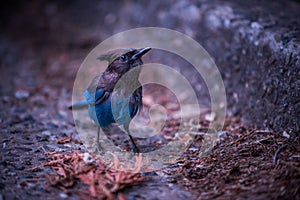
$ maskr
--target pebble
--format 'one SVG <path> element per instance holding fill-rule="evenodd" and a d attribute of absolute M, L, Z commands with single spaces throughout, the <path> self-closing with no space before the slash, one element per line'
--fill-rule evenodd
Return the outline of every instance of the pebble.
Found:
<path fill-rule="evenodd" d="M 7 175 L 11 176 L 15 176 L 16 174 L 16 172 L 8 172 Z"/>
<path fill-rule="evenodd" d="M 199 151 L 199 148 L 192 147 L 187 150 L 191 151 Z"/>
<path fill-rule="evenodd" d="M 218 133 L 218 137 L 222 137 L 223 138 L 228 136 L 228 132 L 226 131 L 219 131 Z"/>
<path fill-rule="evenodd" d="M 194 131 L 190 132 L 191 135 L 198 136 L 203 136 L 207 134 L 207 133 L 199 131 L 201 132 L 199 132 Z"/>
<path fill-rule="evenodd" d="M 205 116 L 205 120 L 206 120 L 210 122 L 214 120 L 216 116 L 216 114 L 214 113 L 209 113 L 211 114 L 206 114 Z"/>
<path fill-rule="evenodd" d="M 15 97 L 18 99 L 25 99 L 29 97 L 29 92 L 27 91 L 21 90 L 19 90 L 15 92 Z"/>
<path fill-rule="evenodd" d="M 263 29 L 263 26 L 257 22 L 252 22 L 251 24 L 251 28 L 256 29 Z"/>
<path fill-rule="evenodd" d="M 66 199 L 64 198 L 68 198 L 68 195 L 64 193 L 60 193 L 59 195 L 60 197 Z"/>
<path fill-rule="evenodd" d="M 290 138 L 290 136 L 285 130 L 282 134 L 282 136 L 286 138 Z"/>
<path fill-rule="evenodd" d="M 60 116 L 65 117 L 67 117 L 68 114 L 66 114 L 68 113 L 62 110 L 59 110 L 58 112 Z"/>
<path fill-rule="evenodd" d="M 49 131 L 44 131 L 40 134 L 47 136 L 51 136 L 51 132 Z"/>
<path fill-rule="evenodd" d="M 88 153 L 84 153 L 84 158 L 83 159 L 86 164 L 89 164 L 94 162 L 94 160 L 92 156 Z"/>

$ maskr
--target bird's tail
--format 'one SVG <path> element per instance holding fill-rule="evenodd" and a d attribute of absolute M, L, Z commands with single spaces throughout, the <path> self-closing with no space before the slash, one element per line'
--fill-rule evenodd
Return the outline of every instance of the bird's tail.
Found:
<path fill-rule="evenodd" d="M 88 102 L 85 100 L 78 102 L 68 107 L 69 109 L 74 110 L 83 109 L 88 107 Z"/>

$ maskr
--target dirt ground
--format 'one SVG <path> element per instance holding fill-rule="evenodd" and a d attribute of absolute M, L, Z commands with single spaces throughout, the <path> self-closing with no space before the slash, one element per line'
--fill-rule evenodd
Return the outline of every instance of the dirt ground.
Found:
<path fill-rule="evenodd" d="M 203 141 L 203 136 L 209 121 L 205 113 L 200 117 L 201 126 L 194 134 L 194 141 L 176 163 L 154 173 L 139 173 L 139 162 L 134 167 L 134 173 L 130 173 L 114 170 L 91 155 L 90 159 L 94 162 L 88 163 L 85 158 L 87 150 L 80 140 L 73 120 L 72 113 L 68 108 L 71 102 L 73 82 L 80 64 L 88 53 L 102 40 L 113 32 L 107 24 L 106 30 L 94 31 L 99 27 L 89 28 L 82 28 L 84 18 L 80 18 L 76 27 L 72 21 L 76 21 L 73 9 L 67 9 L 68 14 L 61 14 L 66 3 L 42 1 L 34 1 L 29 4 L 6 4 L 2 6 L 1 19 L 0 50 L 1 75 L 0 86 L 0 141 L 0 199 L 141 199 L 300 199 L 300 138 L 285 132 L 278 132 L 241 123 L 240 116 L 227 116 L 224 128 L 216 145 L 206 157 L 199 157 L 198 153 Z M 174 100 L 161 89 L 154 93 L 150 88 L 144 94 L 145 98 L 151 98 L 164 105 Z M 173 132 L 178 126 L 176 119 L 170 119 L 166 124 L 161 134 L 168 140 L 172 140 Z M 111 8 L 114 3 L 100 3 L 104 8 Z M 108 17 L 106 12 L 106 24 L 113 20 L 113 16 Z M 146 112 L 149 105 L 145 105 Z M 154 55 L 147 59 L 152 60 Z M 77 1 L 76 6 L 81 6 Z"/>

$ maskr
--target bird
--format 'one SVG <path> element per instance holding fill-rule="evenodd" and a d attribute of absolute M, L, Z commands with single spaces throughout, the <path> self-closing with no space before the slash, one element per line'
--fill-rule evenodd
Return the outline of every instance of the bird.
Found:
<path fill-rule="evenodd" d="M 134 153 L 140 153 L 139 149 L 135 143 L 129 129 L 129 125 L 131 121 L 142 108 L 142 86 L 138 79 L 141 70 L 140 67 L 143 63 L 141 57 L 152 49 L 149 47 L 137 49 L 131 48 L 122 48 L 111 51 L 98 57 L 98 59 L 108 61 L 108 66 L 103 73 L 94 78 L 84 92 L 85 100 L 76 103 L 69 107 L 71 109 L 80 109 L 84 107 L 88 107 L 88 112 L 89 116 L 95 123 L 98 127 L 97 134 L 97 144 L 99 148 L 100 146 L 99 142 L 100 128 L 107 131 L 107 130 L 111 124 L 123 125 L 124 130 L 127 132 L 132 144 Z M 132 73 L 127 73 L 132 70 Z"/>

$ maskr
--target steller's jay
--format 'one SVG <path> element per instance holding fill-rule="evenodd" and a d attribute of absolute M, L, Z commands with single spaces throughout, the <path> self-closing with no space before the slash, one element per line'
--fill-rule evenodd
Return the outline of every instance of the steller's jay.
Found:
<path fill-rule="evenodd" d="M 132 49 L 130 48 L 126 49 L 120 49 L 109 52 L 106 54 L 99 57 L 100 60 L 107 60 L 109 64 L 106 70 L 101 74 L 93 79 L 88 88 L 83 92 L 86 100 L 76 103 L 69 108 L 76 109 L 83 107 L 88 106 L 88 113 L 92 120 L 98 125 L 97 140 L 98 148 L 99 146 L 99 141 L 100 127 L 107 130 L 110 124 L 115 123 L 122 125 L 129 136 L 133 146 L 133 150 L 136 154 L 140 152 L 133 139 L 129 131 L 129 126 L 131 119 L 142 109 L 142 87 L 138 80 L 140 72 L 140 68 L 135 68 L 142 65 L 141 57 L 148 52 L 152 48 Z M 127 77 L 126 73 L 133 69 L 137 69 L 134 73 L 130 73 Z"/>

